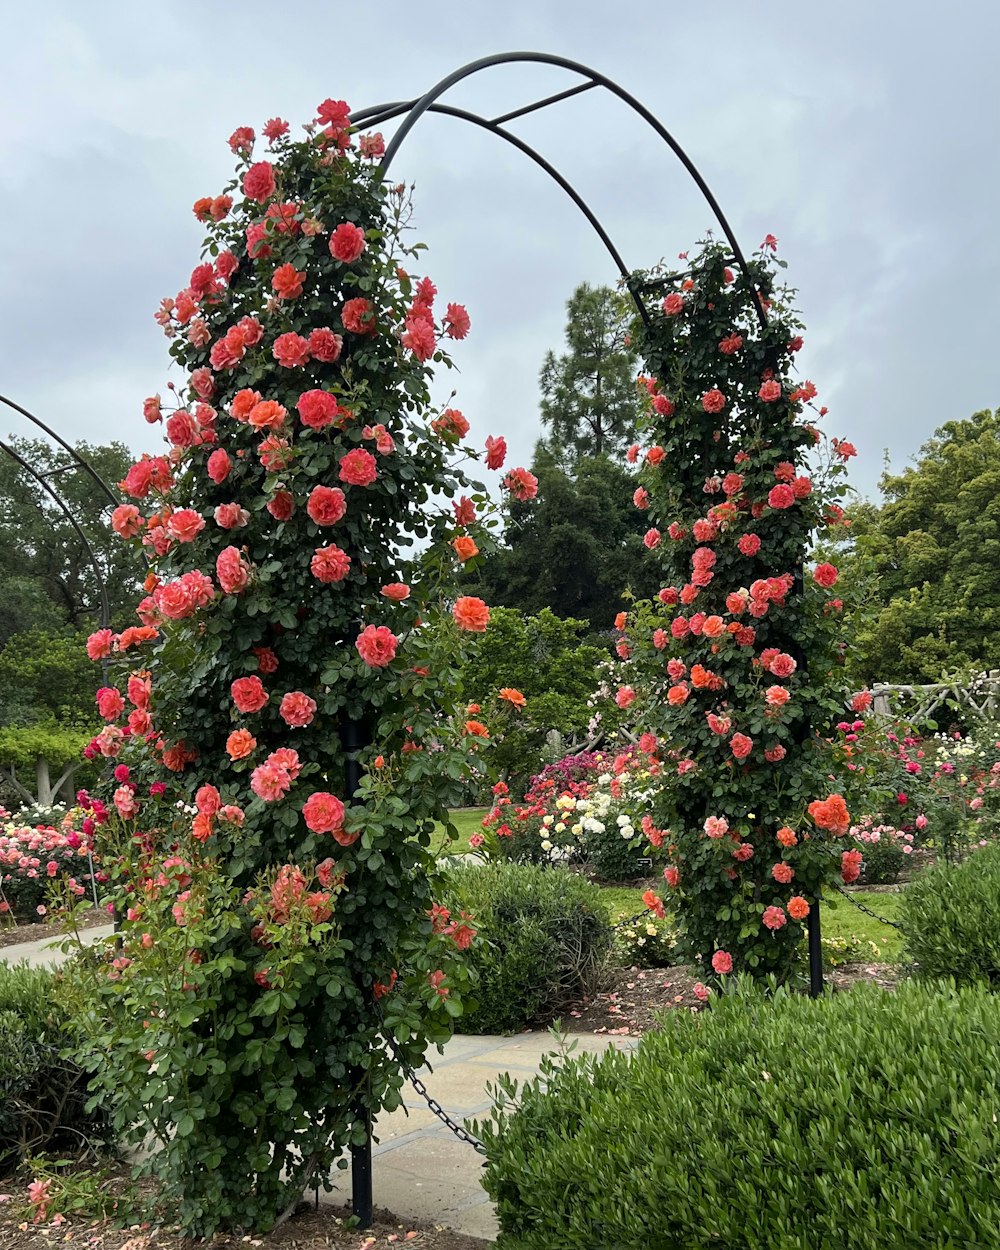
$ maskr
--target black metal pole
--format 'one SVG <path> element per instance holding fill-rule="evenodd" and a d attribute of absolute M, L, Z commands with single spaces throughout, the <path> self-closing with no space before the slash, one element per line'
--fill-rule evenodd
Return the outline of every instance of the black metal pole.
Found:
<path fill-rule="evenodd" d="M 810 908 L 807 927 L 808 937 L 809 967 L 809 992 L 811 997 L 816 998 L 823 996 L 824 986 L 821 937 L 820 905 L 818 896 Z"/>
<path fill-rule="evenodd" d="M 370 1110 L 363 1094 L 359 1093 L 354 1107 L 356 1118 L 364 1123 L 365 1137 L 363 1144 L 351 1144 L 352 1211 L 362 1229 L 371 1228 L 373 1221 L 372 1132 Z M 361 770 L 359 754 L 364 745 L 361 723 L 349 718 L 342 724 L 341 739 L 346 756 L 345 767 L 346 799 L 354 799 L 360 786 Z M 358 1071 L 359 1090 L 367 1086 L 367 1074 Z"/>

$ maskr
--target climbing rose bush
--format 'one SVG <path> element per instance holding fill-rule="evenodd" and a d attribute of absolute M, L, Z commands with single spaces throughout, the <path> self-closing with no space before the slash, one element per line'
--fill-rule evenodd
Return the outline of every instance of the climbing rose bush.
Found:
<path fill-rule="evenodd" d="M 91 636 L 87 653 L 115 665 L 116 680 L 96 697 L 106 724 L 88 749 L 114 768 L 98 836 L 121 932 L 101 963 L 81 962 L 74 984 L 83 1058 L 124 1142 L 157 1143 L 144 1157 L 185 1234 L 207 1236 L 220 1227 L 269 1228 L 365 1134 L 366 1119 L 398 1104 L 402 1076 L 383 1039 L 390 1033 L 414 1066 L 462 1012 L 467 979 L 460 953 L 475 931 L 442 918 L 429 842 L 434 822 L 455 801 L 480 741 L 458 700 L 458 673 L 470 646 L 489 626 L 489 607 L 458 588 L 463 543 L 480 535 L 486 495 L 456 465 L 477 453 L 463 444 L 469 425 L 458 409 L 432 410 L 427 377 L 471 326 L 463 306 L 439 301 L 433 281 L 407 271 L 420 253 L 401 241 L 411 213 L 404 188 L 385 184 L 375 162 L 384 150 L 379 135 L 355 136 L 344 102 L 325 100 L 298 143 L 278 118 L 265 126 L 266 149 L 245 126 L 229 139 L 238 170 L 221 194 L 198 199 L 193 210 L 209 231 L 201 259 L 176 297 L 165 299 L 156 315 L 184 379 L 143 404 L 146 421 L 163 427 L 167 447 L 134 463 L 121 486 L 130 498 L 111 517 L 115 530 L 151 560 L 136 625 Z M 488 466 L 503 467 L 502 440 L 490 439 Z M 530 490 L 530 474 L 511 475 L 510 490 Z"/>
<path fill-rule="evenodd" d="M 793 379 L 794 358 L 803 341 L 786 291 L 778 286 L 770 236 L 743 274 L 732 272 L 721 244 L 706 243 L 683 275 L 637 275 L 637 283 L 657 285 L 663 301 L 637 333 L 649 374 L 640 380 L 647 401 L 643 443 L 630 449 L 628 459 L 641 465 L 634 503 L 648 515 L 647 549 L 664 573 L 659 595 L 619 618 L 618 654 L 622 662 L 616 704 L 629 707 L 647 744 L 664 762 L 663 781 L 652 804 L 649 841 L 666 850 L 665 893 L 648 896 L 653 913 L 675 912 L 687 952 L 720 980 L 735 970 L 788 978 L 801 958 L 803 925 L 826 884 L 856 871 L 843 843 L 851 823 L 845 803 L 831 782 L 832 749 L 818 734 L 842 713 L 841 603 L 836 567 L 808 561 L 813 536 L 842 524 L 845 463 L 855 450 L 846 442 L 821 443 L 813 383 Z"/>

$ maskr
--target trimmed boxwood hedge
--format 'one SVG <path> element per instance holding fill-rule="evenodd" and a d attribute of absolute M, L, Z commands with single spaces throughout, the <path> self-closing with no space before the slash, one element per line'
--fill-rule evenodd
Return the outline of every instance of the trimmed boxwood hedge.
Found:
<path fill-rule="evenodd" d="M 497 1206 L 502 1231 L 497 1250 L 915 1250 L 995 1246 L 1000 1218 L 1000 1001 L 984 989 L 930 988 L 910 982 L 891 994 L 869 986 L 816 1001 L 778 991 L 772 999 L 741 985 L 700 1015 L 672 1012 L 661 1031 L 645 1035 L 636 1051 L 547 1061 L 540 1078 L 519 1088 L 503 1077 L 493 1118 L 476 1127 L 489 1152 L 484 1184 Z"/>
<path fill-rule="evenodd" d="M 601 890 L 579 876 L 559 868 L 500 862 L 460 867 L 449 872 L 444 902 L 453 910 L 471 912 L 479 934 L 468 955 L 479 980 L 474 993 L 478 1006 L 455 1022 L 458 1031 L 476 1033 L 508 1033 L 530 1026 L 545 1025 L 600 987 L 613 944 L 613 931 Z"/>
<path fill-rule="evenodd" d="M 966 861 L 956 865 L 939 864 L 919 875 L 902 893 L 899 920 L 906 941 L 905 956 L 912 961 L 914 974 L 923 979 L 951 978 L 960 984 L 983 984 L 1000 989 L 1000 846 L 993 845 L 974 852 Z"/>

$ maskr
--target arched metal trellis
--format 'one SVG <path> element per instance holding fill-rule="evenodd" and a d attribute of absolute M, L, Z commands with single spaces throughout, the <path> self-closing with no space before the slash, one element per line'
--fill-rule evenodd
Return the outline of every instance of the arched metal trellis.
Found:
<path fill-rule="evenodd" d="M 761 326 L 766 326 L 767 315 L 757 289 L 751 281 L 746 258 L 732 228 L 705 179 L 680 144 L 652 112 L 612 79 L 578 62 L 566 58 L 538 52 L 512 52 L 483 57 L 453 71 L 416 99 L 388 102 L 354 112 L 351 116 L 353 126 L 369 128 L 402 118 L 383 155 L 381 169 L 386 174 L 406 138 L 424 115 L 430 113 L 454 118 L 484 129 L 519 150 L 549 175 L 581 211 L 605 247 L 635 303 L 639 316 L 648 323 L 650 315 L 643 296 L 663 287 L 665 280 L 637 284 L 610 234 L 578 190 L 548 159 L 506 127 L 510 122 L 599 87 L 624 103 L 658 135 L 680 162 L 701 193 L 725 237 Z M 498 66 L 529 63 L 565 70 L 583 79 L 572 87 L 491 118 L 441 101 L 453 86 L 475 75 Z M 362 1227 L 370 1227 L 372 1216 L 370 1125 L 367 1146 L 352 1147 L 352 1203 Z M 823 988 L 818 906 L 811 908 L 809 920 L 810 980 L 814 995 Z"/>
<path fill-rule="evenodd" d="M 70 504 L 52 480 L 70 472 L 83 472 L 89 477 L 106 500 L 109 507 L 117 506 L 120 500 L 90 462 L 49 426 L 28 410 L 8 397 L 0 395 L 0 404 L 14 411 L 30 422 L 63 450 L 67 457 L 65 463 L 43 472 L 34 465 L 14 447 L 0 438 L 0 452 L 5 453 L 34 481 L 54 504 L 72 528 L 79 539 L 92 571 L 98 595 L 99 615 L 99 627 L 104 628 L 110 625 L 110 604 L 104 572 L 91 543 Z M 106 660 L 102 664 L 104 685 L 108 685 L 108 669 Z M 90 870 L 92 887 L 95 879 L 92 860 Z M 94 899 L 96 905 L 96 887 Z"/>

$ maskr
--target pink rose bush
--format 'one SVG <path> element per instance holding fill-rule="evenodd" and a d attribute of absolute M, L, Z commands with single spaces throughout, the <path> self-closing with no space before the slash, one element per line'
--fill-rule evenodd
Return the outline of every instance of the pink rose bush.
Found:
<path fill-rule="evenodd" d="M 634 451 L 641 468 L 635 501 L 652 525 L 646 558 L 657 562 L 664 583 L 658 597 L 631 610 L 619 634 L 620 687 L 634 692 L 630 710 L 636 730 L 654 736 L 663 777 L 651 804 L 650 823 L 668 856 L 664 879 L 685 952 L 720 977 L 735 971 L 786 979 L 799 968 L 804 923 L 825 885 L 841 876 L 841 847 L 850 823 L 832 771 L 834 755 L 812 732 L 828 724 L 841 692 L 839 640 L 841 601 L 829 598 L 838 575 L 832 563 L 806 567 L 814 533 L 835 533 L 842 520 L 843 460 L 830 455 L 816 464 L 817 423 L 826 411 L 813 403 L 817 388 L 792 377 L 799 327 L 766 250 L 749 260 L 745 280 L 728 281 L 724 247 L 708 242 L 682 278 L 667 277 L 665 304 L 638 333 L 650 373 L 640 380 L 647 400 L 643 442 Z M 660 371 L 663 361 L 683 363 L 677 371 Z"/>
<path fill-rule="evenodd" d="M 384 1044 L 375 999 L 410 1063 L 420 1066 L 428 1044 L 447 1039 L 466 987 L 458 936 L 430 923 L 437 881 L 426 830 L 459 798 L 461 779 L 479 739 L 457 687 L 463 657 L 489 627 L 489 606 L 461 591 L 454 551 L 482 541 L 485 495 L 460 466 L 477 452 L 459 444 L 469 425 L 458 409 L 431 407 L 428 364 L 471 330 L 466 308 L 440 299 L 430 278 L 410 276 L 423 257 L 402 232 L 410 212 L 405 187 L 386 184 L 372 161 L 382 149 L 380 135 L 358 140 L 344 102 L 329 99 L 299 142 L 274 118 L 263 156 L 249 127 L 233 136 L 238 171 L 220 193 L 195 203 L 209 234 L 201 262 L 155 315 L 188 382 L 143 404 L 142 419 L 165 430 L 164 453 L 143 456 L 127 473 L 113 528 L 150 559 L 137 624 L 92 634 L 87 653 L 113 670 L 98 699 L 106 724 L 87 750 L 126 770 L 101 796 L 108 816 L 94 834 L 111 876 L 106 893 L 121 919 L 120 951 L 80 968 L 101 1034 L 81 1041 L 81 1056 L 123 1142 L 158 1137 L 170 1144 L 147 1161 L 186 1234 L 209 1237 L 218 1227 L 268 1228 L 315 1178 L 326 1178 L 356 1130 L 358 1089 L 371 1116 L 396 1101 L 402 1074 Z M 505 489 L 527 499 L 538 487 L 526 469 L 512 469 Z M 417 553 L 400 538 L 430 528 L 431 547 Z M 499 437 L 489 443 L 486 466 L 500 469 L 506 448 Z"/>

